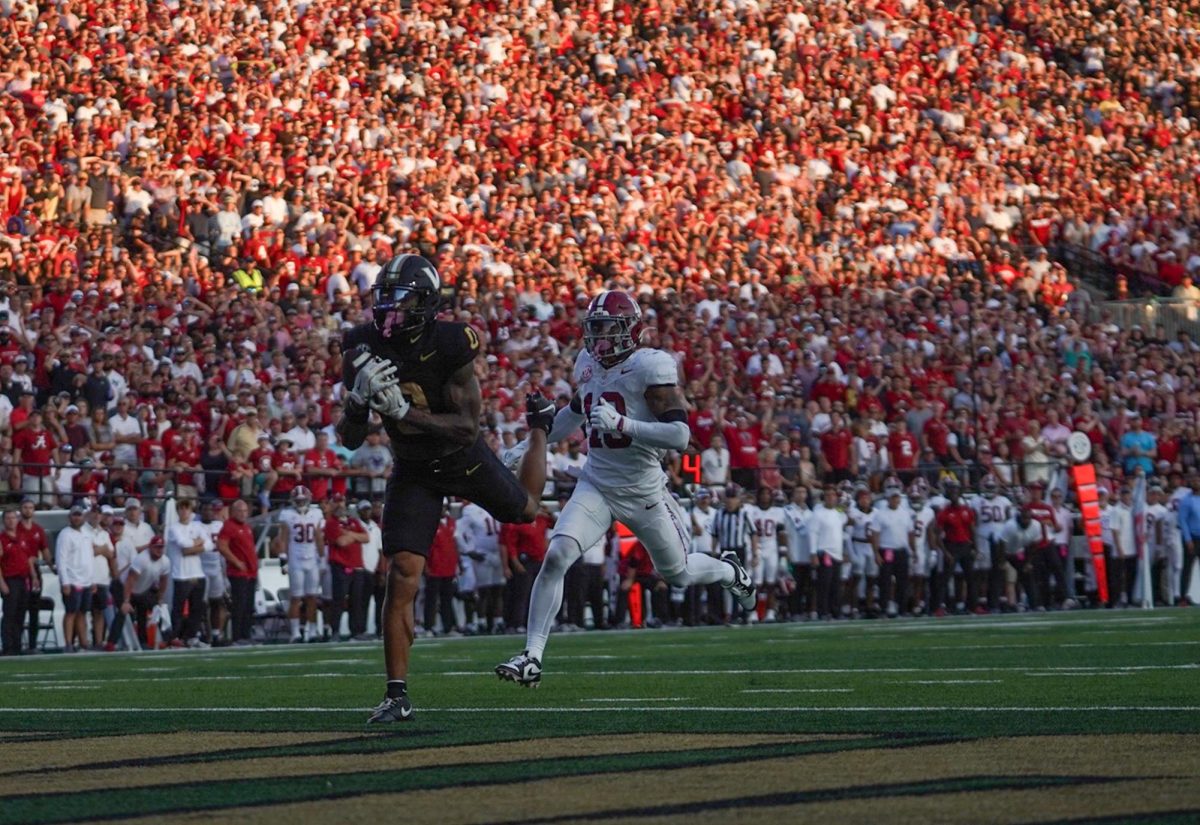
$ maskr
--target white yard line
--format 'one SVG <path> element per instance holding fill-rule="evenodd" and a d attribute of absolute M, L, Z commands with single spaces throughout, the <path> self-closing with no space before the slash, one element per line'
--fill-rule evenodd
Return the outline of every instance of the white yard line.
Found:
<path fill-rule="evenodd" d="M 964 679 L 960 680 L 898 680 L 891 682 L 891 684 L 902 685 L 909 685 L 913 684 L 922 685 L 945 685 L 968 684 L 997 684 L 1002 683 L 1002 680 L 978 679 Z"/>
<path fill-rule="evenodd" d="M 1156 712 L 1187 713 L 1200 711 L 1200 705 L 1184 706 L 1145 706 L 1123 705 L 1069 706 L 940 706 L 800 706 L 747 708 L 723 706 L 647 707 L 616 706 L 608 707 L 474 707 L 420 708 L 417 713 L 519 713 L 629 712 L 774 714 L 782 712 L 797 713 L 900 713 L 967 712 L 975 713 Z M 239 707 L 106 707 L 98 708 L 82 707 L 60 708 L 24 707 L 20 708 L 0 708 L 0 713 L 56 713 L 79 714 L 112 713 L 128 714 L 161 713 L 366 713 L 371 709 L 366 707 L 279 707 L 261 708 Z"/>
<path fill-rule="evenodd" d="M 629 698 L 603 697 L 605 698 L 589 698 L 580 701 L 590 703 L 615 702 L 624 703 L 649 702 L 669 702 L 688 701 L 692 697 L 653 697 Z"/>
<path fill-rule="evenodd" d="M 1083 671 L 1089 673 L 1102 669 L 1095 666 L 1071 666 L 1032 668 L 1025 666 L 897 668 L 822 668 L 796 669 L 660 670 L 597 670 L 556 672 L 556 676 L 619 676 L 686 675 L 719 676 L 726 675 L 804 675 L 878 673 L 970 673 L 1025 672 L 1040 670 L 1068 673 Z M 1105 672 L 1123 671 L 1200 670 L 1200 663 L 1191 664 L 1115 666 L 1104 668 Z M 442 671 L 431 675 L 458 677 L 491 676 L 490 672 L 478 671 Z"/>
<path fill-rule="evenodd" d="M 742 693 L 749 694 L 794 693 L 848 693 L 853 692 L 853 688 L 771 688 L 769 689 L 743 689 L 738 692 Z"/>

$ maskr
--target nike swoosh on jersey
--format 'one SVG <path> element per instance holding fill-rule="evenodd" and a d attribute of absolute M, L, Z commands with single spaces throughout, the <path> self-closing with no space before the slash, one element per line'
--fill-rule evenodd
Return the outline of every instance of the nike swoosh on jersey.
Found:
<path fill-rule="evenodd" d="M 652 509 L 657 506 L 658 501 L 654 503 L 645 506 L 646 511 L 647 510 Z"/>
<path fill-rule="evenodd" d="M 482 465 L 482 462 L 474 466 L 466 471 L 465 476 L 469 477 L 475 473 Z"/>
<path fill-rule="evenodd" d="M 433 357 L 436 353 L 436 351 L 420 355 L 420 362 L 424 362 L 428 360 Z"/>

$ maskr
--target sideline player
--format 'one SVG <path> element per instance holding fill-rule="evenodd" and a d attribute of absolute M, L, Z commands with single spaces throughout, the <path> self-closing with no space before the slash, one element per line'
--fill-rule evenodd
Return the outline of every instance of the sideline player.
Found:
<path fill-rule="evenodd" d="M 994 612 L 1001 610 L 1001 599 L 1005 589 L 1008 567 L 1004 546 L 1000 539 L 1001 534 L 1013 517 L 1013 504 L 1009 498 L 999 493 L 999 484 L 994 476 L 989 475 L 983 478 L 980 484 L 980 494 L 974 497 L 970 504 L 975 513 L 977 526 L 976 534 L 977 552 L 975 566 L 975 573 L 981 584 L 986 581 L 987 607 Z M 979 613 L 986 612 L 977 605 L 969 604 L 966 609 Z M 1014 609 L 1016 605 L 1009 604 L 1009 608 Z"/>
<path fill-rule="evenodd" d="M 588 422 L 589 451 L 577 486 L 557 521 L 546 557 L 531 594 L 526 649 L 494 669 L 499 677 L 528 687 L 541 681 L 543 651 L 562 600 L 565 571 L 608 531 L 613 519 L 624 523 L 645 546 L 659 574 L 673 587 L 720 583 L 734 594 L 744 609 L 752 611 L 756 602 L 752 580 L 734 553 L 725 553 L 719 559 L 700 553 L 688 553 L 691 532 L 687 518 L 668 491 L 661 461 L 667 450 L 685 451 L 691 436 L 675 360 L 664 351 L 639 347 L 642 332 L 641 309 L 627 293 L 609 290 L 594 297 L 584 320 L 584 349 L 576 360 L 574 376 L 578 389 L 570 404 L 558 411 L 548 440 L 557 442 Z M 532 443 L 527 453 L 544 453 L 544 447 Z"/>
<path fill-rule="evenodd" d="M 343 384 L 347 396 L 337 431 L 346 449 L 355 450 L 367 439 L 371 411 L 381 416 L 395 459 L 386 492 L 382 526 L 382 553 L 389 559 L 383 630 L 387 680 L 385 697 L 369 719 L 370 725 L 406 721 L 413 715 L 406 684 L 414 628 L 413 610 L 427 556 L 442 515 L 444 498 L 455 497 L 474 502 L 502 522 L 530 523 L 538 513 L 546 472 L 546 436 L 553 422 L 554 404 L 538 395 L 529 395 L 526 404 L 531 446 L 515 478 L 487 446 L 480 432 L 482 400 L 475 363 L 482 350 L 479 333 L 468 324 L 436 319 L 442 303 L 440 277 L 432 262 L 416 254 L 401 254 L 387 262 L 372 287 L 372 321 L 347 330 L 343 339 Z"/>
<path fill-rule="evenodd" d="M 758 562 L 753 566 L 752 575 L 753 583 L 758 591 L 758 600 L 764 604 L 763 616 L 766 622 L 776 622 L 776 586 L 778 581 L 780 562 L 779 535 L 787 528 L 787 517 L 784 510 L 787 500 L 784 493 L 764 486 L 758 490 L 756 503 L 749 510 L 749 515 L 755 526 L 758 538 Z M 752 612 L 751 623 L 757 618 Z"/>
<path fill-rule="evenodd" d="M 505 579 L 499 539 L 500 523 L 483 508 L 473 503 L 467 503 L 455 525 L 457 541 L 462 555 L 472 564 L 477 594 L 478 619 L 489 634 L 504 628 L 502 614 Z"/>
<path fill-rule="evenodd" d="M 290 506 L 281 512 L 279 518 L 280 528 L 275 538 L 274 552 L 287 566 L 289 585 L 289 622 L 292 643 L 320 641 L 316 623 L 317 601 L 321 593 L 320 561 L 327 553 L 324 538 L 324 517 L 318 507 L 312 507 L 312 495 L 306 486 L 298 486 L 291 491 Z M 301 609 L 303 605 L 304 634 L 301 633 Z"/>

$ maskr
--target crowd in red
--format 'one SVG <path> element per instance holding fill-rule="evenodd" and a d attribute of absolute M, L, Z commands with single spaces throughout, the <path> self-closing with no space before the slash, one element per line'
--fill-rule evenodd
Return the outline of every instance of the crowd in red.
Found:
<path fill-rule="evenodd" d="M 496 441 L 515 438 L 522 419 L 514 400 L 531 384 L 566 396 L 581 307 L 606 283 L 635 290 L 655 328 L 653 343 L 679 353 L 701 450 L 723 429 L 735 476 L 771 485 L 890 472 L 878 456 L 891 443 L 891 462 L 983 463 L 1016 484 L 1063 455 L 1063 432 L 1082 428 L 1099 445 L 1100 473 L 1114 479 L 1129 406 L 1143 410 L 1170 471 L 1194 460 L 1197 349 L 1193 342 L 1093 320 L 1088 296 L 1052 258 L 1065 245 L 1091 248 L 1127 272 L 1154 277 L 1198 298 L 1188 276 L 1199 265 L 1197 150 L 1189 107 L 1198 68 L 1190 2 L 942 3 L 920 0 L 778 4 L 669 0 L 552 3 L 515 0 L 377 5 L 62 0 L 56 4 L 10 3 L 0 24 L 5 61 L 0 76 L 0 278 L 0 384 L 1 484 L 44 498 L 163 493 L 173 483 L 228 497 L 247 490 L 344 489 L 343 464 L 356 467 L 352 493 L 379 493 L 388 460 L 360 461 L 315 435 L 338 416 L 341 331 L 370 312 L 366 296 L 382 261 L 411 248 L 433 258 L 456 293 L 454 311 L 489 333 L 488 363 L 479 366 Z"/>

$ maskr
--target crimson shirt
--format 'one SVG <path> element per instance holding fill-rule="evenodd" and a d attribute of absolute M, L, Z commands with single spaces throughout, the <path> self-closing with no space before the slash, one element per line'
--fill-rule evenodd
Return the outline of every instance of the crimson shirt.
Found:
<path fill-rule="evenodd" d="M 30 576 L 29 559 L 35 554 L 30 552 L 29 545 L 18 532 L 12 536 L 6 532 L 0 532 L 0 551 L 4 552 L 0 560 L 0 575 L 6 578 L 22 578 Z"/>
<path fill-rule="evenodd" d="M 337 538 L 345 531 L 359 533 L 366 533 L 366 529 L 358 519 L 352 517 L 343 519 L 331 519 L 326 523 L 325 536 L 329 552 L 329 558 L 331 565 L 338 565 L 349 570 L 353 570 L 363 567 L 362 544 L 358 542 L 352 542 L 340 547 L 336 542 Z M 450 537 L 453 543 L 453 529 L 451 528 Z M 435 545 L 438 540 L 435 536 Z M 457 568 L 457 559 L 454 564 Z"/>
<path fill-rule="evenodd" d="M 227 575 L 232 578 L 257 579 L 258 563 L 253 533 L 249 525 L 245 523 L 240 523 L 233 519 L 227 519 L 218 534 L 218 540 L 227 540 L 231 553 L 246 566 L 246 570 L 238 570 L 232 565 L 227 565 Z"/>
<path fill-rule="evenodd" d="M 50 472 L 49 464 L 57 444 L 52 434 L 44 428 L 36 431 L 26 428 L 15 435 L 13 442 L 14 448 L 21 450 L 25 473 L 32 476 L 47 476 Z"/>
<path fill-rule="evenodd" d="M 832 470 L 843 471 L 849 468 L 853 436 L 850 430 L 843 428 L 842 429 L 830 431 L 822 435 L 820 439 L 822 453 Z"/>
<path fill-rule="evenodd" d="M 312 468 L 328 469 L 329 468 L 340 469 L 341 463 L 333 451 L 327 449 L 323 452 L 314 448 L 303 453 L 303 462 L 305 469 Z M 315 502 L 324 501 L 328 495 L 333 478 L 329 476 L 308 475 L 306 471 L 304 481 L 311 491 Z"/>
<path fill-rule="evenodd" d="M 443 518 L 439 525 L 432 544 L 426 566 L 426 574 L 431 577 L 448 578 L 456 575 L 458 568 L 458 555 L 454 532 L 454 521 L 448 518 Z M 361 566 L 361 551 L 358 565 Z"/>
<path fill-rule="evenodd" d="M 939 512 L 936 518 L 936 523 L 943 533 L 947 542 L 958 544 L 971 543 L 974 539 L 975 513 L 969 506 L 960 502 L 958 505 L 948 505 Z"/>

